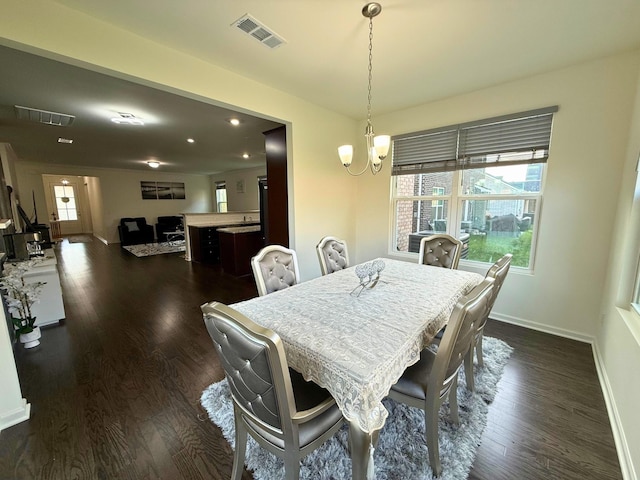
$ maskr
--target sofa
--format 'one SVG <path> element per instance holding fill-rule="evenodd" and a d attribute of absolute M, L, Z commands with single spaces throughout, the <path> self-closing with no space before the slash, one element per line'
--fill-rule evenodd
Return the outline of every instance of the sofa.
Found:
<path fill-rule="evenodd" d="M 156 231 L 156 235 L 158 242 L 168 242 L 167 233 L 171 233 L 177 231 L 184 231 L 183 222 L 183 216 L 160 216 L 157 218 L 157 222 L 155 226 Z"/>
<path fill-rule="evenodd" d="M 118 228 L 121 246 L 123 246 L 150 243 L 154 243 L 154 231 L 152 225 L 148 225 L 144 217 L 127 218 L 121 218 Z"/>

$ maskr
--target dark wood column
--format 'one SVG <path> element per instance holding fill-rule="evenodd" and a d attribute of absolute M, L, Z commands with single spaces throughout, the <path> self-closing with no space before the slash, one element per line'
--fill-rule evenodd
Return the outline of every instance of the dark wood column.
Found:
<path fill-rule="evenodd" d="M 282 126 L 275 129 L 264 132 L 265 140 L 267 175 L 267 207 L 264 213 L 266 226 L 265 231 L 265 244 L 277 244 L 289 247 L 288 209 L 287 166 L 286 126 Z"/>

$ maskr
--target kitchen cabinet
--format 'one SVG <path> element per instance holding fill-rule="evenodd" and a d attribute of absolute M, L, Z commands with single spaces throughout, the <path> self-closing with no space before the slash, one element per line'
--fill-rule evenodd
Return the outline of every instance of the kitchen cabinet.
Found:
<path fill-rule="evenodd" d="M 220 239 L 219 230 L 229 228 L 251 228 L 260 230 L 260 226 L 253 224 L 236 224 L 234 225 L 221 225 L 199 226 L 189 225 L 189 232 L 191 256 L 191 260 L 196 262 L 212 264 L 220 263 L 221 259 L 220 251 Z"/>
<path fill-rule="evenodd" d="M 192 261 L 203 263 L 219 263 L 220 258 L 219 253 L 219 239 L 217 231 L 218 226 L 188 226 L 189 230 L 191 254 Z"/>
<path fill-rule="evenodd" d="M 246 275 L 251 273 L 251 268 L 250 261 L 264 245 L 263 237 L 259 226 L 253 227 L 235 227 L 218 229 L 219 234 L 220 256 L 221 265 L 224 272 L 236 276 Z"/>

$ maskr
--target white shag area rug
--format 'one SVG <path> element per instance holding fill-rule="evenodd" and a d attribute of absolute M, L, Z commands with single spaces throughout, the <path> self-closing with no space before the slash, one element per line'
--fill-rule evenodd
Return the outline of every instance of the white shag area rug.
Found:
<path fill-rule="evenodd" d="M 163 254 L 182 252 L 186 251 L 186 247 L 184 239 L 179 241 L 158 243 L 144 244 L 125 246 L 122 247 L 137 257 L 142 257 Z"/>
<path fill-rule="evenodd" d="M 475 393 L 466 390 L 463 368 L 460 373 L 458 393 L 460 426 L 453 425 L 448 418 L 448 403 L 440 409 L 439 435 L 440 454 L 443 471 L 438 480 L 465 480 L 468 476 L 487 421 L 488 406 L 495 398 L 498 382 L 513 350 L 509 345 L 499 339 L 485 337 L 483 341 L 484 367 L 475 366 Z M 424 411 L 385 399 L 384 403 L 389 413 L 374 454 L 375 476 L 376 480 L 435 480 L 430 467 L 424 435 Z M 300 480 L 351 480 L 351 461 L 348 449 L 348 429 L 346 425 L 323 445 L 301 461 Z M 220 427 L 226 439 L 234 448 L 234 426 L 232 401 L 226 379 L 208 387 L 202 394 L 201 403 L 214 423 Z M 248 469 L 252 471 L 255 480 L 275 480 L 284 478 L 284 465 L 280 459 L 260 447 L 249 434 L 245 462 Z"/>

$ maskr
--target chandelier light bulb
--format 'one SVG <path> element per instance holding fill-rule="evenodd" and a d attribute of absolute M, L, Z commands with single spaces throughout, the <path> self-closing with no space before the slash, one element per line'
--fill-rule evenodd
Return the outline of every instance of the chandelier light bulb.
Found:
<path fill-rule="evenodd" d="M 390 135 L 379 135 L 374 137 L 373 142 L 374 140 L 374 147 L 376 152 L 375 155 L 377 157 L 381 160 L 387 157 L 390 146 Z"/>
<path fill-rule="evenodd" d="M 341 145 L 338 149 L 339 156 L 343 165 L 346 167 L 350 166 L 352 162 L 353 152 L 353 145 Z"/>

